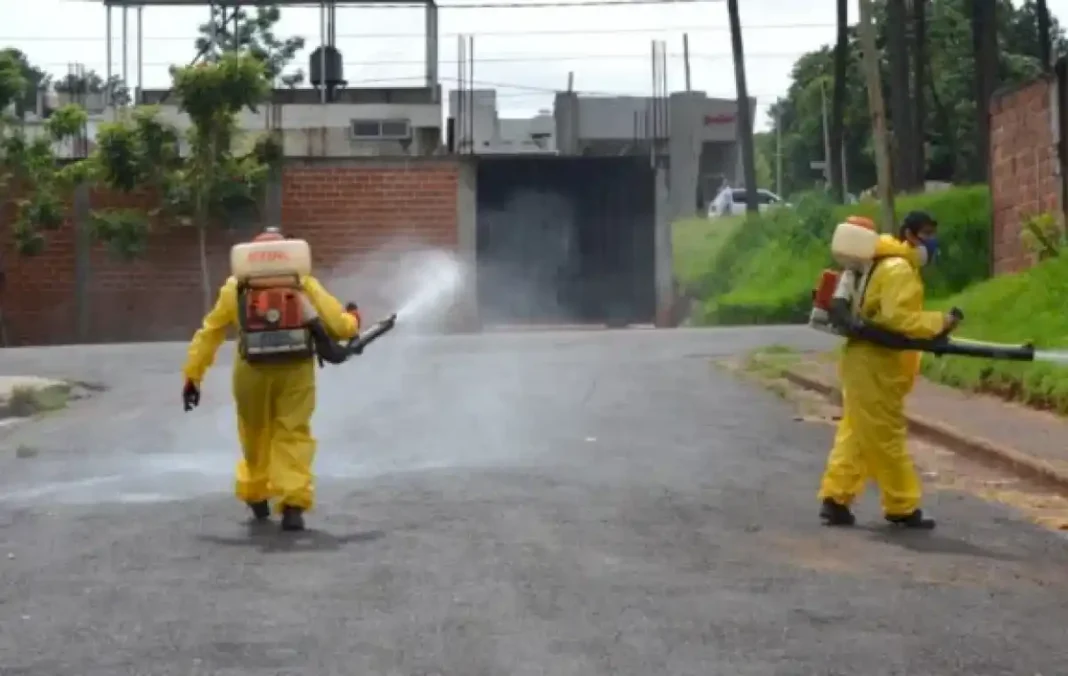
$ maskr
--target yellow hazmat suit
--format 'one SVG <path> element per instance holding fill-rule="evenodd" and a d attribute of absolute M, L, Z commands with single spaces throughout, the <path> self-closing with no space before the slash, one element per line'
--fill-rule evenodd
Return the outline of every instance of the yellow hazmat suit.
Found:
<path fill-rule="evenodd" d="M 290 507 L 305 511 L 312 508 L 314 501 L 312 466 L 317 446 L 309 425 L 315 406 L 315 360 L 311 356 L 294 362 L 251 365 L 237 355 L 234 363 L 232 385 L 237 414 L 238 430 L 243 456 L 237 466 L 235 491 L 237 498 L 249 504 L 278 498 L 277 510 Z M 217 301 L 192 339 L 183 371 L 186 378 L 199 385 L 226 336 L 228 327 L 237 325 L 239 308 L 237 282 L 232 276 L 221 288 Z M 359 321 L 312 276 L 300 279 L 303 293 L 331 335 L 338 340 L 352 339 L 359 333 Z"/>
<path fill-rule="evenodd" d="M 907 427 L 903 402 L 913 386 L 920 367 L 921 352 L 893 350 L 862 341 L 848 340 L 838 367 L 843 395 L 843 412 L 819 491 L 819 500 L 829 499 L 847 508 L 863 490 L 867 479 L 874 478 L 880 489 L 884 514 L 890 517 L 904 517 L 918 509 L 921 498 L 921 485 L 906 447 Z M 860 308 L 861 316 L 875 325 L 915 338 L 932 339 L 945 329 L 943 313 L 923 311 L 924 292 L 918 256 L 912 246 L 883 234 L 876 249 L 876 259 L 882 259 L 874 268 Z"/>

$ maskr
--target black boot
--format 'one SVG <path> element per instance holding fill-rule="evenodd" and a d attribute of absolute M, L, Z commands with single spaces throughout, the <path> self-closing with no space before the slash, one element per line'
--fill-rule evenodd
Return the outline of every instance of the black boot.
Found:
<path fill-rule="evenodd" d="M 282 531 L 303 531 L 305 527 L 303 515 L 303 510 L 295 507 L 287 506 L 283 508 L 281 524 Z"/>
<path fill-rule="evenodd" d="M 936 521 L 932 518 L 925 516 L 920 508 L 909 514 L 901 516 L 886 515 L 886 520 L 893 524 L 899 525 L 906 528 L 922 530 L 929 530 L 934 529 L 936 525 Z"/>
<path fill-rule="evenodd" d="M 819 515 L 825 526 L 853 526 L 856 518 L 848 506 L 840 504 L 829 498 L 825 498 L 822 503 Z"/>
<path fill-rule="evenodd" d="M 269 520 L 271 514 L 270 503 L 266 501 L 252 502 L 247 503 L 252 512 L 254 521 L 263 522 Z"/>

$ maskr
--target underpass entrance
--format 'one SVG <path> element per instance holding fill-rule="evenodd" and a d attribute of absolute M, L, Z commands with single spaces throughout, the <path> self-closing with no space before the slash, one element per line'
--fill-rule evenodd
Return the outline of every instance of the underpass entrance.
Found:
<path fill-rule="evenodd" d="M 647 157 L 592 157 L 528 155 L 524 156 L 479 156 L 477 168 L 477 267 L 479 316 L 483 325 L 562 324 L 605 324 L 611 326 L 654 323 L 656 312 L 655 266 L 656 194 L 655 173 Z"/>

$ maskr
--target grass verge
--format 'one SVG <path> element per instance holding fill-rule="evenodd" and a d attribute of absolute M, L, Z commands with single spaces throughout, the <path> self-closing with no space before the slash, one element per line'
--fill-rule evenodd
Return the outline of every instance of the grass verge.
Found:
<path fill-rule="evenodd" d="M 696 217 L 683 219 L 673 224 L 672 233 L 674 268 L 677 279 L 687 292 L 697 288 L 711 261 L 715 260 L 723 246 L 744 222 L 744 217 L 730 217 L 711 219 Z"/>
<path fill-rule="evenodd" d="M 997 277 L 978 284 L 938 304 L 944 307 L 958 306 L 965 312 L 965 320 L 956 333 L 961 337 L 1008 343 L 1034 342 L 1037 348 L 1060 349 L 1068 348 L 1068 257 L 1059 257 L 1045 262 L 1025 272 Z M 1018 363 L 970 358 L 925 356 L 922 373 L 930 379 L 959 388 L 993 394 L 1039 408 L 1068 415 L 1068 367 L 1051 363 Z"/>
<path fill-rule="evenodd" d="M 834 206 L 822 195 L 804 195 L 793 209 L 776 209 L 733 224 L 733 229 L 702 249 L 685 236 L 677 238 L 675 254 L 681 280 L 686 279 L 686 287 L 700 299 L 700 307 L 694 319 L 697 324 L 742 324 L 803 323 L 807 318 L 813 289 L 820 270 L 831 265 L 829 243 L 834 226 L 852 213 L 877 218 L 876 204 Z M 936 298 L 954 294 L 985 277 L 989 246 L 989 192 L 985 186 L 969 186 L 928 194 L 901 198 L 897 203 L 899 215 L 916 209 L 930 212 L 939 223 L 943 254 L 939 265 L 925 272 L 929 297 Z"/>

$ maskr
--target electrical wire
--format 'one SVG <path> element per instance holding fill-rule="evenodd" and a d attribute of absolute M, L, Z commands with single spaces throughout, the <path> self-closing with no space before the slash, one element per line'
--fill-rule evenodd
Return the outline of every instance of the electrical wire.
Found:
<path fill-rule="evenodd" d="M 537 2 L 488 2 L 445 4 L 437 4 L 437 10 L 478 9 L 514 9 L 587 7 L 594 6 L 668 5 L 721 3 L 726 0 L 574 0 L 570 2 L 563 2 L 559 0 Z M 371 2 L 356 4 L 340 2 L 334 4 L 337 8 L 344 9 L 360 8 L 365 9 L 371 8 L 379 9 L 416 8 L 426 7 L 428 0 L 410 0 L 406 2 Z M 273 3 L 281 7 L 298 7 L 307 9 L 317 7 L 314 3 L 288 3 L 284 1 Z M 128 6 L 114 0 L 103 3 L 113 8 L 122 8 Z M 99 4 L 100 0 L 76 0 L 80 2 Z M 158 6 L 179 7 L 183 5 L 162 5 Z M 134 8 L 138 5 L 130 4 L 129 8 Z"/>
<path fill-rule="evenodd" d="M 699 26 L 636 27 L 613 29 L 554 29 L 511 31 L 484 31 L 460 33 L 441 33 L 439 38 L 454 38 L 460 35 L 474 37 L 515 37 L 557 35 L 573 35 L 577 36 L 623 34 L 682 33 L 698 34 L 703 33 L 729 33 L 729 26 L 710 26 Z M 104 42 L 104 36 L 0 36 L 0 42 Z M 749 25 L 745 26 L 745 32 L 757 31 L 821 29 L 835 28 L 835 24 L 819 23 L 808 23 L 804 24 L 783 24 Z M 336 35 L 340 39 L 358 39 L 362 40 L 410 38 L 415 39 L 425 39 L 425 33 L 343 33 Z M 192 35 L 188 36 L 144 36 L 144 42 L 193 42 L 203 36 Z"/>
<path fill-rule="evenodd" d="M 648 60 L 649 54 L 575 54 L 571 55 L 512 55 L 496 57 L 479 57 L 476 63 L 538 63 L 580 61 L 597 61 Z M 348 67 L 399 66 L 424 65 L 425 60 L 397 60 L 378 59 L 371 61 L 344 61 L 343 66 Z M 748 53 L 745 59 L 789 59 L 794 60 L 800 57 L 802 53 Z M 732 54 L 690 54 L 690 60 L 713 61 L 732 59 Z M 173 62 L 143 62 L 144 67 L 171 67 Z M 66 66 L 67 62 L 43 62 L 35 65 L 50 67 Z M 439 65 L 456 65 L 458 60 L 443 59 L 438 61 Z M 682 59 L 685 55 L 679 53 L 666 55 L 673 59 Z"/>

